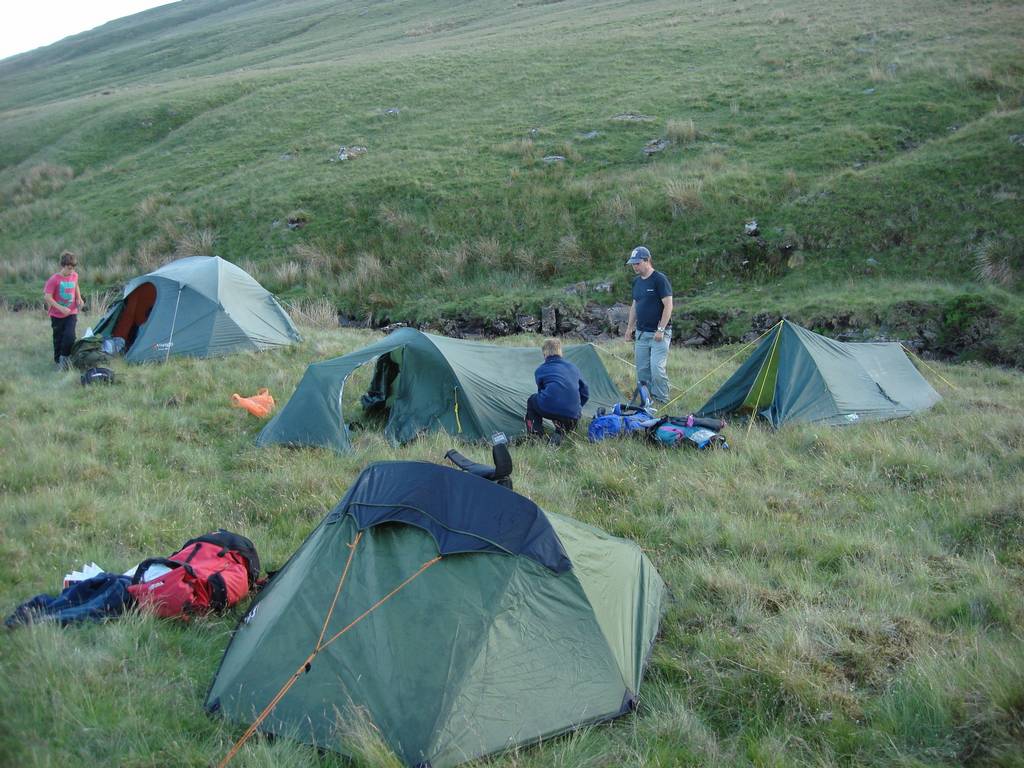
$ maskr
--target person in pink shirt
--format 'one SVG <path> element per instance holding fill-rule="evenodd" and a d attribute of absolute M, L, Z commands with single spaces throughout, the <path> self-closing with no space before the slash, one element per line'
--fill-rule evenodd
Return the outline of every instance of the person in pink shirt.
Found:
<path fill-rule="evenodd" d="M 54 274 L 46 281 L 43 294 L 45 303 L 49 312 L 53 334 L 54 361 L 60 370 L 69 367 L 69 356 L 76 337 L 77 314 L 84 304 L 78 285 L 77 262 L 77 255 L 69 251 L 64 251 L 60 257 L 60 271 Z"/>

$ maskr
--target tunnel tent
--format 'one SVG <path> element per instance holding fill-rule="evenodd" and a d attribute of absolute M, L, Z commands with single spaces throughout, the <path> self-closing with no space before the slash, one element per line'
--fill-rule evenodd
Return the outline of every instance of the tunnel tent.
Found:
<path fill-rule="evenodd" d="M 665 584 L 640 546 L 566 517 L 545 512 L 528 498 L 473 475 L 426 462 L 383 462 L 370 465 L 253 602 L 231 638 L 206 697 L 206 710 L 249 728 L 231 753 L 256 729 L 347 754 L 346 719 L 362 712 L 404 765 L 443 768 L 625 714 L 634 708 L 666 599 Z"/>
<path fill-rule="evenodd" d="M 176 260 L 131 281 L 125 286 L 122 298 L 110 307 L 94 328 L 94 333 L 105 338 L 119 337 L 125 339 L 125 359 L 131 363 L 166 359 L 169 355 L 214 356 L 249 350 L 256 351 L 300 342 L 301 337 L 288 315 L 273 296 L 245 271 L 220 257 L 195 256 Z"/>
<path fill-rule="evenodd" d="M 325 446 L 343 454 L 351 450 L 349 431 L 342 409 L 342 393 L 346 382 L 356 369 L 376 360 L 373 378 L 363 401 L 364 407 L 386 409 L 385 436 L 394 443 L 410 442 L 419 432 L 443 430 L 469 440 L 485 439 L 500 431 L 511 437 L 525 433 L 525 401 L 537 390 L 533 372 L 544 360 L 540 347 L 507 347 L 425 333 L 404 327 L 362 349 L 337 358 L 310 364 L 292 396 L 257 436 L 257 445 Z M 589 388 L 591 398 L 583 410 L 583 416 L 593 415 L 598 407 L 610 407 L 622 399 L 592 344 L 564 346 L 564 357 L 578 367 Z"/>
<path fill-rule="evenodd" d="M 751 355 L 697 413 L 701 416 L 721 417 L 731 414 L 749 414 L 763 418 L 776 428 L 790 422 L 810 422 L 836 425 L 901 418 L 931 407 L 941 399 L 908 358 L 901 344 L 894 342 L 851 343 L 833 340 L 784 319 L 771 329 Z"/>

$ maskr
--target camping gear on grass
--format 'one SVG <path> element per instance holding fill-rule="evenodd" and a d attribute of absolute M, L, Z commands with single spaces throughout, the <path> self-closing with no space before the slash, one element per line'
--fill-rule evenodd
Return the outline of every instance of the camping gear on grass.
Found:
<path fill-rule="evenodd" d="M 525 433 L 524 414 L 528 397 L 536 392 L 534 370 L 544 360 L 540 348 L 507 347 L 454 339 L 403 328 L 361 350 L 309 366 L 290 399 L 257 436 L 257 445 L 284 444 L 328 447 L 342 454 L 352 449 L 341 405 L 344 383 L 358 367 L 377 360 L 371 390 L 364 399 L 364 408 L 384 408 L 388 416 L 383 435 L 395 444 L 411 441 L 419 432 L 443 430 L 468 440 L 480 440 L 500 431 L 512 438 Z M 565 346 L 564 357 L 578 367 L 590 390 L 590 397 L 583 414 L 592 415 L 600 405 L 610 406 L 621 397 L 591 344 Z"/>
<path fill-rule="evenodd" d="M 81 375 L 80 381 L 83 386 L 91 385 L 96 383 L 111 384 L 115 383 L 115 374 L 110 368 L 102 367 L 91 367 Z"/>
<path fill-rule="evenodd" d="M 460 469 L 481 478 L 495 482 L 510 490 L 514 490 L 511 475 L 513 468 L 507 437 L 501 432 L 491 436 L 493 466 L 474 462 L 453 449 L 446 452 L 445 457 Z"/>
<path fill-rule="evenodd" d="M 190 540 L 177 552 L 168 558 L 152 558 L 139 563 L 128 590 L 140 606 L 148 608 L 161 617 L 175 617 L 187 619 L 192 615 L 230 607 L 246 596 L 254 586 L 260 570 L 259 558 L 252 542 L 245 537 L 222 529 Z M 147 571 L 154 566 L 162 566 L 170 569 L 157 578 L 147 578 Z"/>
<path fill-rule="evenodd" d="M 696 419 L 691 415 L 687 417 L 664 417 L 648 428 L 647 435 L 654 443 L 666 447 L 692 447 L 700 450 L 713 449 L 729 449 L 725 436 L 706 425 L 709 423 L 714 426 L 724 426 L 724 421 L 718 420 Z"/>
<path fill-rule="evenodd" d="M 94 367 L 100 367 L 110 362 L 110 356 L 103 349 L 103 339 L 97 336 L 86 336 L 75 341 L 72 347 L 69 357 L 70 364 L 78 370 L 85 371 Z"/>
<path fill-rule="evenodd" d="M 97 337 L 125 339 L 125 359 L 129 362 L 162 361 L 170 355 L 212 356 L 284 346 L 300 341 L 301 337 L 287 314 L 272 295 L 244 270 L 218 257 L 196 256 L 173 261 L 148 274 L 135 278 L 125 286 L 123 298 L 111 306 L 93 330 Z"/>
<path fill-rule="evenodd" d="M 275 402 L 267 388 L 262 388 L 258 390 L 257 394 L 250 397 L 242 397 L 237 393 L 231 394 L 231 402 L 234 407 L 244 408 L 252 415 L 258 418 L 267 418 L 275 407 Z"/>
<path fill-rule="evenodd" d="M 815 333 L 784 319 L 772 329 L 753 353 L 698 412 L 698 416 L 715 417 L 738 413 L 764 418 L 775 428 L 789 422 L 811 422 L 835 425 L 900 418 L 931 407 L 941 399 L 910 361 L 899 343 L 843 343 Z"/>
<path fill-rule="evenodd" d="M 644 407 L 617 403 L 612 408 L 610 413 L 600 407 L 588 426 L 588 441 L 593 442 L 599 442 L 611 437 L 622 437 L 629 434 L 638 433 L 643 433 L 658 420 Z"/>
<path fill-rule="evenodd" d="M 261 593 L 235 631 L 207 695 L 206 709 L 239 724 L 252 725 L 221 763 L 225 764 L 256 729 L 345 753 L 345 720 L 363 714 L 404 764 L 443 768 L 624 714 L 635 705 L 646 660 L 658 628 L 666 588 L 650 561 L 637 545 L 571 519 L 542 511 L 529 499 L 469 473 L 429 463 L 391 462 L 371 464 Z"/>

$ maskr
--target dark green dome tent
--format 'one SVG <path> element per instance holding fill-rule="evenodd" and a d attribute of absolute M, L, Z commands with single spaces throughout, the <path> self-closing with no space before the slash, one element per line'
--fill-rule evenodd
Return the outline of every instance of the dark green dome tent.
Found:
<path fill-rule="evenodd" d="M 244 351 L 257 351 L 301 341 L 301 337 L 287 314 L 272 295 L 244 270 L 218 257 L 195 256 L 173 261 L 148 274 L 135 278 L 125 286 L 122 298 L 109 309 L 94 329 L 94 334 L 105 338 L 120 337 L 126 340 L 125 358 L 129 363 L 166 359 L 170 355 L 209 357 Z"/>
<path fill-rule="evenodd" d="M 352 450 L 341 406 L 341 394 L 346 380 L 358 367 L 377 359 L 374 381 L 364 402 L 377 400 L 386 405 L 389 413 L 384 435 L 396 443 L 408 442 L 420 432 L 442 429 L 470 440 L 486 438 L 498 430 L 512 436 L 525 432 L 524 418 L 527 398 L 536 391 L 533 372 L 544 360 L 541 349 L 504 347 L 428 334 L 409 328 L 403 328 L 361 350 L 309 366 L 291 398 L 258 435 L 257 445 L 281 444 L 328 447 L 340 453 Z M 593 414 L 599 406 L 611 406 L 621 398 L 592 345 L 584 344 L 564 347 L 564 357 L 578 367 L 590 390 L 590 400 L 584 410 L 585 417 Z"/>
<path fill-rule="evenodd" d="M 752 354 L 698 412 L 700 416 L 720 417 L 735 413 L 758 414 L 777 428 L 788 422 L 812 422 L 836 425 L 900 418 L 931 407 L 941 398 L 915 368 L 899 343 L 846 343 L 833 340 L 783 319 L 772 329 Z"/>
<path fill-rule="evenodd" d="M 638 545 L 565 517 L 544 512 L 527 498 L 467 473 L 424 462 L 391 462 L 371 464 L 256 599 L 232 637 L 207 695 L 206 708 L 233 721 L 344 753 L 346 724 L 355 711 L 363 712 L 405 765 L 442 768 L 624 714 L 635 705 L 645 664 L 657 632 L 666 590 L 660 576 Z"/>

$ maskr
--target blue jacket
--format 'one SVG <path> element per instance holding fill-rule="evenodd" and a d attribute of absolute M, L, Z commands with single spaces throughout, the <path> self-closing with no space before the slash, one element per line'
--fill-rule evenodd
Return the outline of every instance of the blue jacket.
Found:
<path fill-rule="evenodd" d="M 537 405 L 543 411 L 573 419 L 580 419 L 582 406 L 588 401 L 589 395 L 588 387 L 581 377 L 579 369 L 572 363 L 557 355 L 545 357 L 545 362 L 535 370 L 535 378 L 538 388 Z"/>

